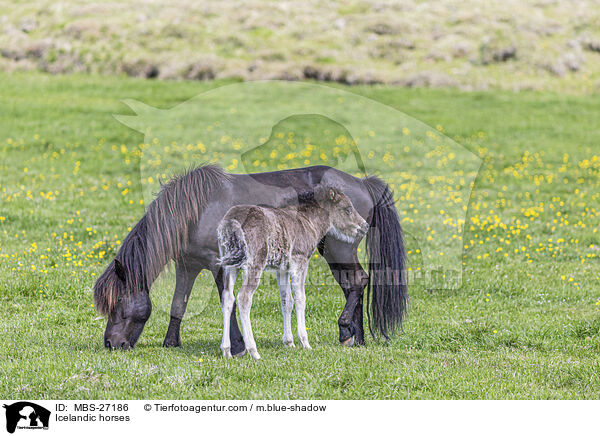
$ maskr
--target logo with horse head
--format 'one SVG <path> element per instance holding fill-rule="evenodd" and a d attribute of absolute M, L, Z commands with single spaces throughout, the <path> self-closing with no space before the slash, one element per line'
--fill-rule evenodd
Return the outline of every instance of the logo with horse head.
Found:
<path fill-rule="evenodd" d="M 21 401 L 8 405 L 4 405 L 6 416 L 6 428 L 9 433 L 14 433 L 16 429 L 48 429 L 51 412 L 45 408 L 32 402 Z"/>

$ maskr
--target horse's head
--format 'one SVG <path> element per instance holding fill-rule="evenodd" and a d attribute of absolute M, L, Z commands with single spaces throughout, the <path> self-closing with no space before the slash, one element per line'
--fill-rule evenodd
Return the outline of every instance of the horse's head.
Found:
<path fill-rule="evenodd" d="M 96 283 L 95 299 L 99 310 L 108 316 L 108 321 L 104 336 L 104 346 L 109 349 L 132 349 L 140 336 L 152 310 L 152 305 L 147 290 L 130 290 L 131 284 L 128 284 L 128 277 L 132 277 L 116 258 L 113 263 Z"/>
<path fill-rule="evenodd" d="M 139 292 L 122 297 L 117 303 L 113 312 L 109 315 L 107 325 L 104 336 L 104 343 L 106 348 L 113 349 L 117 348 L 126 349 L 133 348 L 140 336 L 147 321 L 151 314 L 152 306 L 148 293 L 144 292 Z"/>
<path fill-rule="evenodd" d="M 341 190 L 336 187 L 330 186 L 324 186 L 321 192 L 317 193 L 317 200 L 322 207 L 328 210 L 331 221 L 331 227 L 330 232 L 335 238 L 349 242 L 353 242 L 362 238 L 368 230 L 368 224 L 357 211 L 353 206 L 350 200 Z"/>

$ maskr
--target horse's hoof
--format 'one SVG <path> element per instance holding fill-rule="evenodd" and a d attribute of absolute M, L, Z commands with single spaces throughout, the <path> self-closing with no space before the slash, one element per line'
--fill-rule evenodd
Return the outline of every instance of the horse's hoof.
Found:
<path fill-rule="evenodd" d="M 232 358 L 232 355 L 229 348 L 222 350 L 223 354 L 223 358 Z"/>
<path fill-rule="evenodd" d="M 349 325 L 351 326 L 340 326 L 339 335 L 339 339 L 340 343 L 344 344 L 351 339 L 356 336 L 356 331 L 354 327 L 355 326 Z"/>
<path fill-rule="evenodd" d="M 241 357 L 245 356 L 245 355 L 247 351 L 248 350 L 244 349 L 242 351 L 238 353 L 233 355 L 233 356 L 237 358 L 241 358 Z"/>
<path fill-rule="evenodd" d="M 237 341 L 231 343 L 230 352 L 231 350 L 232 355 L 241 357 L 245 355 L 246 353 L 246 347 L 243 341 Z"/>
<path fill-rule="evenodd" d="M 289 342 L 284 342 L 284 345 L 289 348 L 295 348 L 295 345 L 293 341 Z"/>
<path fill-rule="evenodd" d="M 351 336 L 351 337 L 342 342 L 342 345 L 347 347 L 351 347 L 354 345 L 355 341 L 355 336 Z"/>
<path fill-rule="evenodd" d="M 181 347 L 181 343 L 178 341 L 167 340 L 165 339 L 163 343 L 163 347 L 168 348 L 177 347 Z"/>
<path fill-rule="evenodd" d="M 250 354 L 253 358 L 257 360 L 261 359 L 261 357 L 257 350 L 248 350 Z"/>

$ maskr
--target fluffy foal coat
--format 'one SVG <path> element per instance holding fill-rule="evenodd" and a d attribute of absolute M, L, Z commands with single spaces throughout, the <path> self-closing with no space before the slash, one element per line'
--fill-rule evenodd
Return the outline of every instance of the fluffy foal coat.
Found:
<path fill-rule="evenodd" d="M 225 284 L 221 304 L 223 316 L 223 337 L 221 347 L 224 357 L 231 357 L 230 331 L 230 321 L 234 303 L 234 285 L 239 269 L 244 270 L 244 280 L 237 297 L 244 340 L 248 352 L 256 359 L 260 358 L 253 336 L 250 318 L 250 312 L 253 295 L 257 288 L 264 268 L 276 270 L 280 294 L 284 324 L 283 343 L 292 348 L 294 344 L 291 328 L 291 313 L 295 302 L 298 336 L 303 348 L 310 349 L 305 323 L 305 282 L 309 261 L 320 240 L 327 234 L 347 242 L 359 241 L 367 232 L 369 226 L 354 208 L 350 200 L 339 188 L 329 185 L 316 187 L 314 192 L 300 195 L 296 205 L 289 205 L 278 209 L 253 205 L 242 205 L 231 207 L 220 223 L 217 230 L 220 254 L 220 263 L 224 268 Z"/>

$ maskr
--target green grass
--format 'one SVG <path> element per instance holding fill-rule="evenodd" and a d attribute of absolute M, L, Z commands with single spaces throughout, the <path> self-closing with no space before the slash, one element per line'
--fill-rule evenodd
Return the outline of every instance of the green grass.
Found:
<path fill-rule="evenodd" d="M 316 258 L 311 266 L 307 316 L 312 351 L 283 348 L 278 293 L 272 279 L 258 292 L 252 312 L 255 337 L 263 359 L 257 363 L 249 358 L 225 360 L 220 357 L 220 314 L 216 292 L 209 276 L 198 279 L 182 328 L 182 349 L 162 349 L 174 281 L 168 272 L 152 291 L 154 312 L 134 352 L 107 352 L 102 347 L 104 320 L 93 310 L 91 287 L 131 227 L 143 214 L 138 147 L 144 136 L 118 123 L 111 114 L 130 112 L 119 100 L 129 97 L 165 109 L 223 83 L 167 82 L 85 76 L 49 76 L 29 73 L 0 76 L 3 85 L 0 95 L 0 316 L 3 356 L 0 360 L 0 398 L 105 398 L 281 398 L 384 399 L 388 398 L 535 399 L 600 399 L 600 292 L 598 223 L 600 182 L 599 130 L 594 128 L 600 108 L 600 98 L 538 93 L 481 92 L 467 93 L 451 90 L 411 90 L 387 87 L 344 88 L 395 107 L 443 132 L 485 160 L 469 205 L 464 240 L 464 283 L 460 290 L 430 291 L 417 284 L 410 287 L 411 305 L 404 333 L 389 341 L 369 339 L 365 348 L 345 349 L 337 344 L 337 320 L 344 303 L 341 290 L 329 282 L 325 262 Z M 423 212 L 431 200 L 420 196 L 407 201 L 408 190 L 398 180 L 400 171 L 421 171 L 397 161 L 377 167 L 382 176 L 396 184 L 403 219 L 413 218 L 427 226 L 433 218 Z M 231 156 L 225 153 L 219 160 L 228 166 Z M 409 247 L 414 262 L 417 247 Z M 409 203 L 419 210 L 413 217 Z"/>

